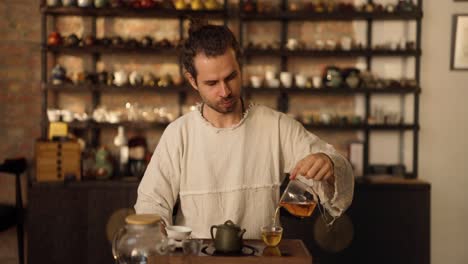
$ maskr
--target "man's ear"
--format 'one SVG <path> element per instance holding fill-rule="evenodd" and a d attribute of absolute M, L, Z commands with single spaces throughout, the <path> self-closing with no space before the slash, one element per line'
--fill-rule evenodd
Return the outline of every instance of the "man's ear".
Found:
<path fill-rule="evenodd" d="M 195 79 L 188 71 L 184 71 L 184 75 L 185 77 L 189 82 L 194 89 L 198 91 L 198 87 Z"/>

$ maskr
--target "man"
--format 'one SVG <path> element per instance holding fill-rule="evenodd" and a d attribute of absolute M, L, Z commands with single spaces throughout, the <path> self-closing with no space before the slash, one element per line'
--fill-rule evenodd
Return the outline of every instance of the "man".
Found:
<path fill-rule="evenodd" d="M 228 27 L 209 25 L 192 25 L 181 56 L 185 76 L 193 88 L 199 92 L 203 102 L 198 109 L 179 118 L 168 126 L 161 138 L 138 189 L 138 197 L 135 207 L 137 213 L 155 213 L 161 215 L 167 225 L 185 225 L 193 228 L 193 237 L 210 238 L 210 225 L 221 224 L 229 219 L 247 230 L 244 238 L 261 238 L 260 227 L 271 223 L 279 198 L 279 188 L 286 172 L 290 174 L 291 179 L 302 176 L 314 181 L 313 188 L 320 197 L 323 205 L 332 216 L 337 217 L 350 205 L 353 193 L 353 177 L 350 165 L 333 147 L 305 130 L 301 124 L 288 116 L 263 106 L 254 105 L 246 106 L 241 96 L 240 46 Z M 176 216 L 176 223 L 172 223 L 172 211 L 177 198 L 180 198 L 180 207 Z"/>

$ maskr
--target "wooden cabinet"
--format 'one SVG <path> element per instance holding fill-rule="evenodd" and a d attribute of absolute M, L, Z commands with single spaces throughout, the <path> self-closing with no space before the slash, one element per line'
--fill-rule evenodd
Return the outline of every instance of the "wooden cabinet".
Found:
<path fill-rule="evenodd" d="M 111 243 L 106 234 L 107 223 L 112 214 L 119 209 L 132 208 L 135 202 L 137 183 L 119 182 L 78 182 L 67 185 L 59 184 L 36 184 L 29 189 L 29 205 L 27 219 L 27 227 L 28 245 L 27 254 L 29 263 L 89 263 L 112 263 Z"/>
<path fill-rule="evenodd" d="M 290 238 L 298 238 L 303 240 L 313 256 L 314 264 L 319 263 L 331 264 L 340 263 L 367 263 L 430 264 L 430 184 L 414 180 L 407 180 L 403 182 L 380 183 L 374 182 L 362 182 L 356 184 L 354 199 L 352 204 L 346 213 L 351 219 L 353 230 L 353 239 L 349 247 L 339 252 L 334 253 L 328 252 L 319 247 L 314 234 L 313 227 L 316 221 L 322 221 L 316 212 L 311 219 L 302 219 L 282 214 L 282 223 L 285 228 L 285 237 Z"/>
<path fill-rule="evenodd" d="M 35 158 L 36 156 L 36 181 L 63 181 L 67 177 L 73 177 L 78 180 L 81 180 L 81 152 L 79 143 L 75 142 L 58 142 L 38 141 L 36 144 Z"/>
<path fill-rule="evenodd" d="M 416 180 L 406 180 L 402 182 L 383 183 L 373 182 L 356 183 L 354 202 L 347 213 L 353 223 L 353 239 L 348 248 L 336 253 L 330 253 L 320 248 L 315 240 L 313 228 L 316 221 L 322 221 L 316 212 L 312 218 L 301 219 L 282 213 L 281 220 L 286 238 L 301 239 L 313 256 L 314 264 L 321 263 L 329 264 L 342 263 L 370 263 L 429 264 L 430 250 L 430 185 Z M 59 184 L 36 184 L 29 189 L 29 213 L 27 218 L 28 250 L 28 260 L 29 264 L 42 263 L 112 263 L 111 244 L 106 235 L 106 227 L 111 215 L 120 208 L 132 208 L 136 200 L 137 183 L 109 181 L 105 182 L 78 182 L 67 185 Z"/>

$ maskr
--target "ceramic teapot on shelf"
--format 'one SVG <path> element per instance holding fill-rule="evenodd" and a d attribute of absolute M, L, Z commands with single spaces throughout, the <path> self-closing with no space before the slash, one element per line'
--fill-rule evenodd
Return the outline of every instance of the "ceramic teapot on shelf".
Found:
<path fill-rule="evenodd" d="M 234 224 L 231 220 L 227 220 L 224 224 L 220 225 L 215 225 L 211 226 L 210 230 L 211 236 L 214 242 L 214 246 L 217 252 L 228 253 L 236 253 L 241 251 L 243 246 L 243 236 L 247 229 L 242 229 L 237 225 Z M 215 235 L 214 232 L 215 228 L 217 230 Z"/>

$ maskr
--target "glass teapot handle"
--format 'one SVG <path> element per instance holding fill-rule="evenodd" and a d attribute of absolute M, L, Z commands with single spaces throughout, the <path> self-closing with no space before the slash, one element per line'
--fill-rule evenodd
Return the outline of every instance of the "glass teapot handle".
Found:
<path fill-rule="evenodd" d="M 318 202 L 317 206 L 320 212 L 322 219 L 327 227 L 330 228 L 333 224 L 336 219 L 337 218 L 330 215 L 329 216 L 324 206 L 321 201 L 320 196 L 315 192 L 311 186 L 309 186 L 308 188 L 307 186 L 307 191 L 311 193 L 314 197 L 314 199 Z"/>
<path fill-rule="evenodd" d="M 117 245 L 119 241 L 125 232 L 127 228 L 123 227 L 119 229 L 114 235 L 112 243 L 112 253 L 115 260 L 119 259 L 118 258 L 117 247 Z"/>

